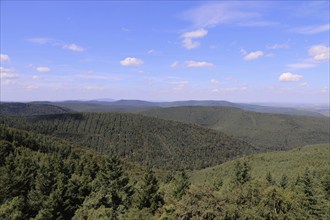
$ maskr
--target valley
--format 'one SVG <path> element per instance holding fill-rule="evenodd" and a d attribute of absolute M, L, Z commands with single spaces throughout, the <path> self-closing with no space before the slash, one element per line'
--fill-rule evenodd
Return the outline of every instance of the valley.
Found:
<path fill-rule="evenodd" d="M 93 112 L 85 112 L 49 103 L 0 103 L 0 110 L 0 208 L 0 219 L 23 219 L 30 218 L 51 219 L 55 217 L 61 219 L 97 219 L 105 217 L 112 219 L 192 219 L 238 219 L 280 219 L 284 218 L 293 219 L 309 218 L 314 219 L 327 219 L 330 215 L 329 211 L 330 190 L 329 156 L 330 151 L 329 138 L 329 118 L 324 116 L 302 116 L 286 114 L 261 113 L 228 106 L 193 106 L 159 107 L 131 113 L 117 111 Z M 139 106 L 144 102 L 134 102 Z"/>

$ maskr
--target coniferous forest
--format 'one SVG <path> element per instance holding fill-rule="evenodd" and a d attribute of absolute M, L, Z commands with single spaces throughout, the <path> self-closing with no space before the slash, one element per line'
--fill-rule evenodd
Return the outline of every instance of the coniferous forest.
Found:
<path fill-rule="evenodd" d="M 330 22 L 330 0 L 279 1 L 275 0 L 188 0 L 153 1 L 79 0 L 0 0 L 0 220 L 330 220 Z"/>
<path fill-rule="evenodd" d="M 330 201 L 329 144 L 322 144 L 322 139 L 315 139 L 314 145 L 296 147 L 290 150 L 282 151 L 260 147 L 228 135 L 219 131 L 197 125 L 143 116 L 139 114 L 115 113 L 68 113 L 44 115 L 31 114 L 29 106 L 29 113 L 24 116 L 0 116 L 0 219 L 164 219 L 330 219 Z"/>

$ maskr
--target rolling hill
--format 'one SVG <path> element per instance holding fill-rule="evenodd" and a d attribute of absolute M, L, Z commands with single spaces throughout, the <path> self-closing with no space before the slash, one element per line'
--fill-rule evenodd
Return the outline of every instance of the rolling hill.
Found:
<path fill-rule="evenodd" d="M 229 185 L 234 174 L 235 164 L 239 162 L 247 161 L 251 169 L 251 177 L 254 179 L 262 179 L 266 178 L 268 172 L 272 174 L 273 180 L 278 183 L 280 182 L 282 175 L 287 175 L 289 183 L 293 184 L 298 176 L 303 176 L 303 175 L 307 167 L 312 172 L 316 172 L 318 176 L 323 176 L 329 175 L 329 168 L 330 164 L 329 160 L 330 146 L 329 144 L 322 144 L 318 145 L 313 145 L 297 148 L 287 151 L 271 152 L 255 154 L 226 162 L 220 165 L 191 172 L 190 176 L 192 183 L 199 185 L 206 185 L 210 186 L 220 179 L 225 181 L 223 183 L 224 186 Z"/>
<path fill-rule="evenodd" d="M 166 108 L 171 107 L 194 106 L 234 107 L 239 109 L 265 113 L 283 114 L 292 115 L 302 115 L 309 116 L 321 117 L 325 116 L 318 112 L 301 109 L 297 109 L 292 107 L 267 106 L 252 104 L 238 103 L 234 103 L 226 101 L 220 101 L 210 100 L 200 101 L 194 100 L 184 101 L 162 102 L 151 102 L 139 100 L 122 100 L 112 101 L 93 100 L 89 101 L 74 101 L 52 102 L 53 106 L 54 105 L 71 109 L 75 111 L 84 112 L 139 112 L 146 111 L 152 109 Z"/>
<path fill-rule="evenodd" d="M 187 168 L 191 169 L 211 166 L 222 163 L 230 159 L 255 152 L 257 149 L 243 141 L 235 139 L 221 132 L 195 125 L 154 118 L 135 114 L 121 113 L 73 113 L 67 114 L 23 117 L 0 117 L 0 123 L 15 128 L 51 135 L 71 141 L 97 150 L 103 152 L 113 151 L 122 157 L 127 158 L 133 161 L 151 165 L 152 166 L 166 168 Z"/>
<path fill-rule="evenodd" d="M 188 107 L 174 107 L 150 110 L 142 113 L 142 114 L 159 118 L 184 122 L 191 123 L 218 130 L 246 141 L 264 150 L 283 150 L 305 145 L 323 143 L 329 143 L 329 118 L 325 117 L 319 117 L 297 116 L 277 114 L 259 113 L 251 111 L 245 111 L 237 108 L 227 107 L 211 107 L 192 106 Z"/>
<path fill-rule="evenodd" d="M 58 114 L 71 112 L 72 110 L 69 109 L 65 107 L 56 106 L 49 103 L 9 103 L 1 102 L 0 105 L 0 115 L 22 116 L 35 115 L 41 115 Z"/>

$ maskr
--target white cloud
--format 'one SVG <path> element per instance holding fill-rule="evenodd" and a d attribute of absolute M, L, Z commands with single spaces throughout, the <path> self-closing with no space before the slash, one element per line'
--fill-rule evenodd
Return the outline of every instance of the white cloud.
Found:
<path fill-rule="evenodd" d="M 248 86 L 246 85 L 242 85 L 238 87 L 222 87 L 215 89 L 212 90 L 212 92 L 217 93 L 224 93 L 231 92 L 244 91 L 248 90 Z"/>
<path fill-rule="evenodd" d="M 49 72 L 50 70 L 50 68 L 43 66 L 38 66 L 40 67 L 36 67 L 36 70 L 39 72 Z"/>
<path fill-rule="evenodd" d="M 45 44 L 54 43 L 54 39 L 48 38 L 41 37 L 37 38 L 31 38 L 26 40 L 32 43 L 43 45 Z"/>
<path fill-rule="evenodd" d="M 0 54 L 0 62 L 5 62 L 10 60 L 9 56 L 6 54 Z"/>
<path fill-rule="evenodd" d="M 211 79 L 210 82 L 210 83 L 214 84 L 218 84 L 220 81 L 215 79 Z"/>
<path fill-rule="evenodd" d="M 208 3 L 188 11 L 183 14 L 183 17 L 188 20 L 192 21 L 195 26 L 200 27 L 211 27 L 215 26 L 219 24 L 224 24 L 236 22 L 250 22 L 254 21 L 256 22 L 259 20 L 254 20 L 252 19 L 260 17 L 260 14 L 255 12 L 250 9 L 253 7 L 253 4 L 248 4 L 240 2 L 227 2 L 220 2 Z"/>
<path fill-rule="evenodd" d="M 189 60 L 191 61 L 185 61 L 185 65 L 188 67 L 195 68 L 206 67 L 210 67 L 215 66 L 211 63 L 203 61 L 199 62 L 197 61 L 193 61 Z"/>
<path fill-rule="evenodd" d="M 289 72 L 285 72 L 283 73 L 279 76 L 279 81 L 286 82 L 291 82 L 298 81 L 302 78 L 304 77 L 302 75 L 294 74 Z"/>
<path fill-rule="evenodd" d="M 316 66 L 316 64 L 312 63 L 304 62 L 306 63 L 298 63 L 288 64 L 287 67 L 291 69 L 302 69 L 311 68 Z"/>
<path fill-rule="evenodd" d="M 185 32 L 181 37 L 183 38 L 182 42 L 184 47 L 187 49 L 192 49 L 197 47 L 201 44 L 198 42 L 194 42 L 193 39 L 197 38 L 201 38 L 205 37 L 208 33 L 208 31 L 204 29 L 200 29 L 195 31 L 189 32 Z"/>
<path fill-rule="evenodd" d="M 243 59 L 247 61 L 257 59 L 265 54 L 261 51 L 254 51 L 256 52 L 251 52 L 244 57 Z"/>
<path fill-rule="evenodd" d="M 276 44 L 270 45 L 265 48 L 269 49 L 288 49 L 289 47 L 289 43 L 288 42 L 284 42 L 286 43 Z"/>
<path fill-rule="evenodd" d="M 66 49 L 77 52 L 83 52 L 85 49 L 84 48 L 73 43 L 71 44 L 67 44 L 63 46 L 63 49 Z"/>
<path fill-rule="evenodd" d="M 13 69 L 12 69 L 0 67 L 0 78 L 5 79 L 10 79 L 18 77 L 18 73 L 17 75 Z"/>
<path fill-rule="evenodd" d="M 252 21 L 248 22 L 242 22 L 238 23 L 238 25 L 248 27 L 260 27 L 273 26 L 279 24 L 278 22 L 262 21 Z"/>
<path fill-rule="evenodd" d="M 323 32 L 329 32 L 330 30 L 330 24 L 322 24 L 324 25 L 309 26 L 297 28 L 293 29 L 294 32 L 302 34 L 315 34 Z"/>
<path fill-rule="evenodd" d="M 143 60 L 136 58 L 132 57 L 128 57 L 124 59 L 125 60 L 120 61 L 120 64 L 124 66 L 135 66 L 142 65 L 144 63 Z"/>
<path fill-rule="evenodd" d="M 170 67 L 174 68 L 179 66 L 179 62 L 177 61 L 173 62 L 170 66 Z"/>
<path fill-rule="evenodd" d="M 309 48 L 309 53 L 315 61 L 325 61 L 330 60 L 330 48 L 323 45 L 316 45 Z"/>

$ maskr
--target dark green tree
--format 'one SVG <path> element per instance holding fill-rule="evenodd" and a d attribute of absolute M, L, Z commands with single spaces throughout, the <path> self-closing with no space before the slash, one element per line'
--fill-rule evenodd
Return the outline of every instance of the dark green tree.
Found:
<path fill-rule="evenodd" d="M 280 186 L 284 189 L 286 189 L 288 186 L 288 180 L 287 175 L 283 174 L 281 178 Z"/>
<path fill-rule="evenodd" d="M 238 184 L 243 184 L 247 182 L 251 179 L 250 172 L 250 167 L 249 165 L 245 160 L 242 165 L 239 160 L 235 165 L 235 182 Z"/>
<path fill-rule="evenodd" d="M 83 204 L 83 209 L 92 209 L 96 210 L 103 206 L 106 210 L 107 209 L 105 213 L 111 213 L 112 216 L 116 216 L 120 213 L 123 213 L 131 204 L 131 198 L 134 192 L 132 187 L 129 182 L 129 179 L 123 171 L 121 164 L 118 158 L 110 155 L 103 162 L 100 166 L 100 169 L 96 176 L 96 178 L 92 184 L 92 191 L 90 195 L 86 198 Z"/>
<path fill-rule="evenodd" d="M 310 214 L 315 216 L 318 218 L 322 218 L 323 214 L 321 211 L 320 205 L 318 202 L 317 196 L 314 188 L 313 183 L 312 176 L 309 169 L 307 167 L 302 178 L 303 187 L 303 191 L 306 199 L 304 204 Z"/>
<path fill-rule="evenodd" d="M 139 203 L 138 207 L 141 209 L 146 208 L 150 208 L 152 212 L 154 212 L 165 203 L 164 202 L 163 196 L 159 191 L 159 185 L 158 181 L 153 172 L 151 169 L 148 169 L 144 177 L 142 187 L 141 185 L 141 190 L 139 198 Z"/>

